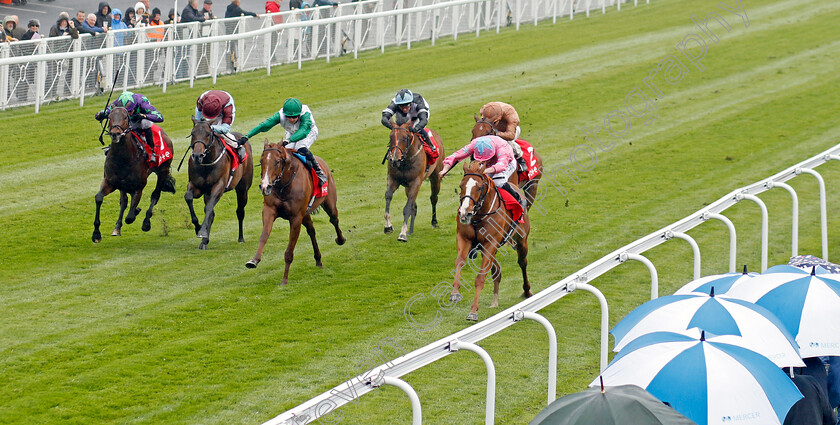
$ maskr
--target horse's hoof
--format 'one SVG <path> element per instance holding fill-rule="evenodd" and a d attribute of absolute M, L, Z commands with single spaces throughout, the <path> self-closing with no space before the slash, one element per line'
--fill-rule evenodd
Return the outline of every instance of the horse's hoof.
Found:
<path fill-rule="evenodd" d="M 198 249 L 201 250 L 207 250 L 207 244 L 203 242 L 199 244 Z"/>
<path fill-rule="evenodd" d="M 100 233 L 98 232 L 94 232 L 91 239 L 93 243 L 100 243 L 102 238 Z"/>
<path fill-rule="evenodd" d="M 130 216 L 126 216 L 125 221 L 126 224 L 132 224 L 136 219 L 137 218 L 132 216 L 128 215 Z"/>
<path fill-rule="evenodd" d="M 467 321 L 471 321 L 476 322 L 478 321 L 478 317 L 477 313 L 469 313 L 466 318 Z"/>
<path fill-rule="evenodd" d="M 406 235 L 402 234 L 398 237 L 398 241 L 405 242 L 409 241 L 408 240 Z"/>
<path fill-rule="evenodd" d="M 283 286 L 289 285 L 288 284 L 288 279 L 284 279 L 282 280 L 280 285 Z"/>
<path fill-rule="evenodd" d="M 498 307 L 498 302 L 495 302 L 495 301 L 491 303 L 490 308 L 494 308 Z"/>
<path fill-rule="evenodd" d="M 121 236 L 121 230 L 117 229 L 114 229 L 111 235 L 112 236 Z"/>
<path fill-rule="evenodd" d="M 257 265 L 259 261 L 256 261 L 252 259 L 253 260 L 249 260 L 246 264 L 246 268 L 252 269 L 257 268 Z"/>
<path fill-rule="evenodd" d="M 241 238 L 238 239 L 238 243 L 245 243 L 245 242 L 244 238 L 239 237 Z"/>
<path fill-rule="evenodd" d="M 148 232 L 151 228 L 151 226 L 150 221 L 146 220 L 147 221 L 144 221 L 141 227 L 141 230 L 145 232 Z"/>
<path fill-rule="evenodd" d="M 473 259 L 477 258 L 479 251 L 478 249 L 474 248 L 470 250 L 468 255 L 469 259 Z"/>
<path fill-rule="evenodd" d="M 386 226 L 384 229 L 384 233 L 387 234 L 389 234 L 393 232 L 394 230 L 393 226 Z"/>
<path fill-rule="evenodd" d="M 457 294 L 451 294 L 449 300 L 451 302 L 460 302 L 463 298 L 461 294 L 459 293 L 455 293 Z"/>
<path fill-rule="evenodd" d="M 528 298 L 532 296 L 532 292 L 530 291 L 526 292 L 523 292 L 522 297 L 524 298 Z"/>
<path fill-rule="evenodd" d="M 321 268 L 319 269 L 324 269 L 324 268 L 323 264 L 319 261 L 317 262 L 316 263 L 316 267 Z"/>
<path fill-rule="evenodd" d="M 339 246 L 343 245 L 346 241 L 347 240 L 343 237 L 337 237 L 335 240 L 335 241 Z"/>
<path fill-rule="evenodd" d="M 437 220 L 432 220 L 431 224 L 433 228 L 438 228 L 438 224 Z"/>

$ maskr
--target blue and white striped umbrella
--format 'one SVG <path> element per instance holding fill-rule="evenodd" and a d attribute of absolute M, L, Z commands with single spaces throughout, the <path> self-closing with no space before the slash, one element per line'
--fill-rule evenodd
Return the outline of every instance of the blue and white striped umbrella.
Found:
<path fill-rule="evenodd" d="M 760 306 L 737 299 L 724 296 L 712 296 L 708 294 L 691 293 L 684 295 L 674 295 L 662 297 L 647 302 L 630 313 L 611 330 L 616 342 L 614 351 L 620 352 L 629 343 L 640 336 L 655 332 L 672 332 L 684 334 L 693 328 L 700 328 L 716 335 L 734 337 L 725 341 L 757 352 L 770 359 L 780 367 L 804 367 L 798 348 L 793 337 L 773 314 Z"/>
<path fill-rule="evenodd" d="M 602 374 L 604 381 L 614 385 L 634 384 L 643 388 L 699 425 L 720 424 L 739 424 L 762 425 L 781 424 L 792 405 L 803 397 L 787 375 L 771 361 L 759 354 L 744 348 L 668 332 L 659 332 L 645 335 L 635 340 L 620 351 Z M 601 385 L 597 378 L 590 386 Z"/>
<path fill-rule="evenodd" d="M 676 291 L 674 295 L 679 295 L 697 292 L 698 293 L 709 294 L 713 286 L 716 294 L 724 294 L 732 287 L 737 285 L 744 281 L 749 280 L 759 275 L 759 273 L 751 272 L 749 273 L 730 273 L 705 276 L 688 283 Z"/>
<path fill-rule="evenodd" d="M 802 358 L 807 357 L 840 355 L 840 279 L 840 275 L 833 274 L 787 273 L 781 272 L 762 275 L 734 288 L 727 293 L 728 296 L 754 303 L 765 308 L 775 315 L 788 331 L 792 334 L 799 345 Z"/>

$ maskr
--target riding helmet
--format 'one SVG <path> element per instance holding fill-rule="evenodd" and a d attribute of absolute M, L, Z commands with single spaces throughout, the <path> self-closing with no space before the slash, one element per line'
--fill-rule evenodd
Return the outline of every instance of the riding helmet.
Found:
<path fill-rule="evenodd" d="M 302 103 L 298 99 L 294 98 L 290 98 L 285 101 L 283 108 L 283 114 L 287 117 L 296 117 L 300 115 L 302 110 Z"/>
<path fill-rule="evenodd" d="M 199 108 L 204 118 L 208 120 L 214 119 L 220 115 L 223 108 L 223 104 L 221 96 L 218 93 L 211 91 L 200 99 Z"/>
<path fill-rule="evenodd" d="M 496 154 L 494 146 L 489 137 L 483 136 L 475 139 L 474 149 L 473 156 L 475 160 L 480 161 L 485 161 L 490 159 Z"/>
<path fill-rule="evenodd" d="M 397 105 L 402 105 L 410 103 L 414 100 L 414 95 L 410 90 L 406 89 L 402 89 L 398 91 L 394 98 L 394 103 Z"/>

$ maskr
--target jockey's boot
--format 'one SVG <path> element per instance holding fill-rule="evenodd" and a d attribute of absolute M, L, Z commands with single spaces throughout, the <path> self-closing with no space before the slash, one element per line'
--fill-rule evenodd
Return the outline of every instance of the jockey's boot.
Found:
<path fill-rule="evenodd" d="M 434 145 L 425 129 L 421 129 L 419 133 L 420 136 L 424 143 L 425 144 L 430 147 L 431 152 L 436 153 L 437 151 L 436 147 Z"/>
<path fill-rule="evenodd" d="M 297 152 L 304 155 L 307 161 L 307 164 L 315 171 L 317 175 L 319 180 L 319 184 L 322 186 L 327 183 L 327 178 L 320 166 L 309 149 L 304 147 L 297 149 Z"/>
<path fill-rule="evenodd" d="M 237 149 L 237 153 L 239 157 L 241 163 L 244 159 L 246 155 L 246 150 L 245 145 L 239 145 Z"/>
<path fill-rule="evenodd" d="M 157 160 L 155 153 L 155 148 L 152 128 L 143 129 L 144 133 L 145 142 L 150 148 L 150 162 L 156 162 Z"/>
<path fill-rule="evenodd" d="M 520 172 L 524 173 L 528 171 L 528 168 L 526 163 L 522 155 L 514 155 L 518 164 L 518 168 Z"/>

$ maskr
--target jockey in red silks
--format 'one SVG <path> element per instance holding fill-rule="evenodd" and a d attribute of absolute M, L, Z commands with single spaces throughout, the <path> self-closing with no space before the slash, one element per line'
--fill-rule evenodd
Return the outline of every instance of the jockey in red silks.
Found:
<path fill-rule="evenodd" d="M 487 135 L 475 139 L 443 160 L 444 166 L 440 176 L 445 175 L 455 163 L 472 155 L 474 160 L 485 162 L 485 173 L 491 177 L 496 187 L 506 190 L 521 204 L 524 210 L 526 206 L 524 198 L 511 185 L 508 180 L 516 170 L 516 163 L 513 152 L 507 141 L 497 136 Z"/>

